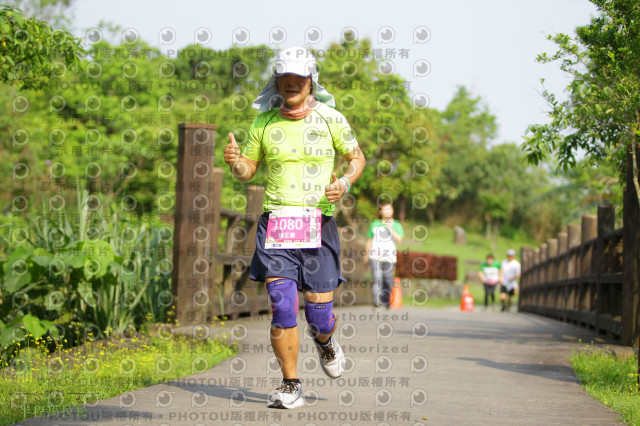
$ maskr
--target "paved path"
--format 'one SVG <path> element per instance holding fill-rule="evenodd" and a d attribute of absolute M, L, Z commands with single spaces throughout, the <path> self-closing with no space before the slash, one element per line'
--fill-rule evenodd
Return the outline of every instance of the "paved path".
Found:
<path fill-rule="evenodd" d="M 302 339 L 299 369 L 308 406 L 294 410 L 266 409 L 267 393 L 279 383 L 280 377 L 268 340 L 268 318 L 240 320 L 229 324 L 240 345 L 240 354 L 203 373 L 152 386 L 102 401 L 86 409 L 89 419 L 57 418 L 37 418 L 19 423 L 25 425 L 252 425 L 344 425 L 540 424 L 617 424 L 617 416 L 582 390 L 568 360 L 571 350 L 582 347 L 578 340 L 602 342 L 597 336 L 585 329 L 534 315 L 477 311 L 472 313 L 438 309 L 406 309 L 375 313 L 368 306 L 336 309 L 341 322 L 338 338 L 347 355 L 347 373 L 337 380 L 327 378 L 319 367 L 312 341 Z"/>

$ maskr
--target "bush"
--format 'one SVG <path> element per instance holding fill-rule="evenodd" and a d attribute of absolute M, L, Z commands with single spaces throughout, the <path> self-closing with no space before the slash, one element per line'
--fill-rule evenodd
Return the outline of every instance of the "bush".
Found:
<path fill-rule="evenodd" d="M 508 239 L 515 240 L 523 239 L 526 238 L 526 237 L 522 231 L 518 228 L 511 225 L 503 225 L 500 229 L 500 235 Z"/>
<path fill-rule="evenodd" d="M 90 335 L 97 338 L 134 330 L 146 322 L 161 322 L 166 320 L 167 310 L 174 303 L 170 288 L 172 228 L 155 220 L 120 216 L 116 211 L 106 218 L 97 210 L 90 210 L 90 198 L 85 190 L 78 197 L 79 212 L 72 222 L 65 213 L 47 214 L 30 220 L 27 226 L 11 227 L 5 237 L 13 249 L 0 267 L 0 276 L 3 302 L 0 306 L 0 343 L 4 349 L 2 356 L 5 362 L 20 349 L 32 344 L 33 339 L 49 336 L 52 340 L 51 350 L 58 346 L 65 347 L 83 342 Z"/>
<path fill-rule="evenodd" d="M 457 280 L 457 258 L 452 256 L 440 256 L 435 254 L 404 251 L 399 251 L 397 254 L 396 275 L 403 278 L 414 278 L 443 279 L 453 281 Z"/>

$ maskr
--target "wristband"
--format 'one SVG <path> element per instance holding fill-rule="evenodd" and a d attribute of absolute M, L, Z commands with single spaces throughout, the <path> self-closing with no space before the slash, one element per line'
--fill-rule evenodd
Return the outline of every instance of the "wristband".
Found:
<path fill-rule="evenodd" d="M 349 192 L 351 184 L 350 183 L 349 179 L 343 176 L 344 177 L 339 178 L 340 181 L 343 182 L 343 183 L 345 187 L 345 192 Z"/>

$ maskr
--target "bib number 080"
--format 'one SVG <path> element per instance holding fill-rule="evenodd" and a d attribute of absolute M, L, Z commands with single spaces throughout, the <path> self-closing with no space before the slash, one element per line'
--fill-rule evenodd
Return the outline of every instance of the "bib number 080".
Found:
<path fill-rule="evenodd" d="M 303 222 L 302 218 L 281 218 L 277 223 L 277 229 L 288 230 L 303 230 Z"/>

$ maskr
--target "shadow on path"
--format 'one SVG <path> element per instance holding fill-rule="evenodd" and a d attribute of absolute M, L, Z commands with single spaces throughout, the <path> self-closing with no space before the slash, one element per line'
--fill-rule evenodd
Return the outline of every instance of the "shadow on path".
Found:
<path fill-rule="evenodd" d="M 267 403 L 267 394 L 263 393 L 253 392 L 249 387 L 234 387 L 222 385 L 211 385 L 207 384 L 189 385 L 185 385 L 175 381 L 170 381 L 163 384 L 178 387 L 180 390 L 195 393 L 202 393 L 208 396 L 220 398 L 238 405 L 245 403 Z"/>
<path fill-rule="evenodd" d="M 233 405 L 240 406 L 246 403 L 257 403 L 263 405 L 267 403 L 268 393 L 262 393 L 254 392 L 248 387 L 236 387 L 224 385 L 210 385 L 206 384 L 186 385 L 176 381 L 170 381 L 163 384 L 177 387 L 183 391 L 191 392 L 195 394 L 196 392 L 206 394 L 207 396 L 219 398 L 228 401 Z M 305 392 L 305 400 L 317 402 L 318 401 L 325 401 L 328 399 L 319 397 L 317 394 Z"/>
<path fill-rule="evenodd" d="M 457 360 L 470 361 L 474 362 L 479 365 L 496 369 L 539 377 L 573 383 L 579 383 L 579 379 L 575 375 L 572 368 L 568 366 L 543 364 L 523 363 L 499 362 L 481 358 L 458 357 Z"/>
<path fill-rule="evenodd" d="M 465 339 L 523 344 L 528 343 L 543 343 L 547 345 L 575 344 L 581 339 L 586 342 L 593 341 L 600 344 L 608 343 L 606 338 L 596 335 L 592 330 L 572 324 L 541 318 L 531 314 L 523 313 L 490 313 L 478 312 L 467 314 L 463 316 L 453 317 L 449 314 L 441 317 L 431 316 L 428 321 L 429 330 L 428 335 L 432 337 L 440 337 L 450 339 Z M 410 334 L 409 331 L 399 330 L 396 334 Z"/>

